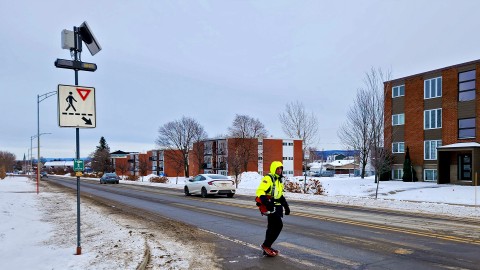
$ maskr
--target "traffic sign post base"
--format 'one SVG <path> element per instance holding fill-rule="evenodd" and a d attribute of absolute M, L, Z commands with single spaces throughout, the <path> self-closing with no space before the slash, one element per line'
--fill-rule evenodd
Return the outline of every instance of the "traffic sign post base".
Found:
<path fill-rule="evenodd" d="M 81 255 L 81 250 L 82 248 L 81 247 L 77 247 L 76 250 L 76 254 L 74 255 Z"/>

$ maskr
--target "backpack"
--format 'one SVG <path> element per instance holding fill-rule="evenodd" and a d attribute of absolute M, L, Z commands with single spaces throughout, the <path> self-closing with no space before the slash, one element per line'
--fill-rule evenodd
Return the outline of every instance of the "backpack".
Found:
<path fill-rule="evenodd" d="M 255 199 L 256 205 L 259 209 L 260 212 L 262 216 L 271 214 L 275 212 L 275 207 L 273 211 L 269 211 L 267 210 L 267 206 L 263 204 L 260 198 L 260 197 L 257 196 Z M 272 180 L 272 187 L 273 187 L 272 192 L 273 196 L 275 193 L 275 180 L 273 176 L 269 174 L 268 175 Z M 268 195 L 266 195 L 268 201 L 269 201 L 273 200 L 272 196 Z"/>

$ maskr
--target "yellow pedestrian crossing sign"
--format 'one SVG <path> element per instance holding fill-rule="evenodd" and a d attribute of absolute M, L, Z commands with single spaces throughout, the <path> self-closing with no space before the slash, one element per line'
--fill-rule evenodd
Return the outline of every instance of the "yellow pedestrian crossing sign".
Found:
<path fill-rule="evenodd" d="M 58 102 L 57 101 L 58 113 L 58 123 L 60 127 L 90 128 L 96 128 L 95 88 L 82 86 L 63 85 L 59 84 L 57 92 Z"/>

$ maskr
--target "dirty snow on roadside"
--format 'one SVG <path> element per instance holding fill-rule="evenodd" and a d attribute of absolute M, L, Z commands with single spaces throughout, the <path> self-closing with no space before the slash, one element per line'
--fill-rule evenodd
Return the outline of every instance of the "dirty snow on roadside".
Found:
<path fill-rule="evenodd" d="M 188 269 L 199 260 L 204 261 L 211 261 L 213 257 L 212 250 L 207 247 L 202 255 L 198 255 L 193 248 L 180 242 L 172 236 L 150 227 L 147 222 L 141 222 L 128 216 L 88 203 L 81 202 L 81 239 L 82 255 L 75 255 L 77 242 L 76 196 L 72 193 L 63 193 L 56 189 L 42 185 L 40 194 L 36 194 L 34 182 L 24 177 L 8 177 L 0 182 L 0 269 L 136 269 L 144 258 L 145 251 L 148 247 L 151 254 L 148 269 Z M 212 269 L 204 265 L 200 264 L 195 269 Z"/>

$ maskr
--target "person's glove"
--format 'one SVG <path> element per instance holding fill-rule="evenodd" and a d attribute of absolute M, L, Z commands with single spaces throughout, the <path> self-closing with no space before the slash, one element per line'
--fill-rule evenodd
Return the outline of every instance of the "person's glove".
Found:
<path fill-rule="evenodd" d="M 289 204 L 285 205 L 284 204 L 285 214 L 285 215 L 289 215 L 290 213 L 290 209 L 288 205 Z"/>

